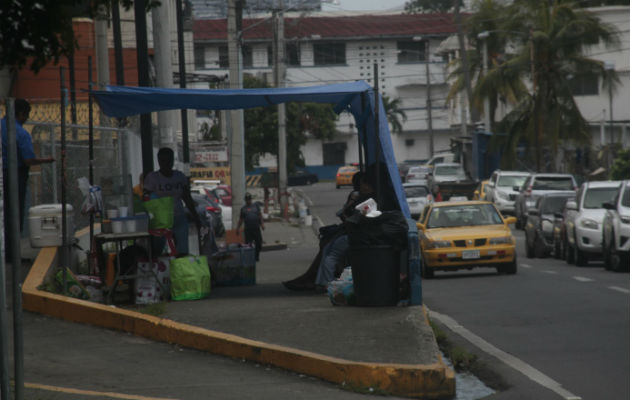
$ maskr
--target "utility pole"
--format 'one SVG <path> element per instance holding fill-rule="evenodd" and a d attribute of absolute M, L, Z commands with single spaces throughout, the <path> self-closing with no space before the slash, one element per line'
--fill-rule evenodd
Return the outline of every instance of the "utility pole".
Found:
<path fill-rule="evenodd" d="M 288 218 L 287 211 L 288 204 L 287 193 L 287 175 L 286 140 L 286 111 L 285 104 L 281 102 L 278 106 L 278 177 L 280 206 L 284 217 Z M 274 43 L 273 47 L 274 53 L 274 64 L 273 68 L 274 74 L 274 83 L 277 88 L 284 87 L 284 75 L 285 71 L 284 64 L 284 21 L 283 16 L 284 0 L 278 0 L 278 6 L 273 11 L 274 33 Z"/>
<path fill-rule="evenodd" d="M 97 9 L 97 13 L 95 21 L 95 36 L 96 56 L 97 78 L 97 86 L 98 90 L 105 90 L 107 85 L 110 83 L 109 76 L 109 58 L 108 47 L 107 28 L 108 20 L 106 6 L 101 4 Z M 99 116 L 99 125 L 103 126 L 107 126 L 107 118 L 102 111 Z M 103 135 L 104 139 L 107 135 Z"/>
<path fill-rule="evenodd" d="M 470 74 L 469 63 L 466 50 L 465 39 L 462 26 L 460 11 L 460 2 L 455 0 L 454 13 L 458 39 L 460 50 L 460 54 L 464 76 L 464 80 L 468 103 L 468 108 L 470 112 L 472 123 L 478 120 L 477 114 L 473 107 L 471 107 L 472 103 L 472 91 Z M 465 137 L 467 135 L 465 127 L 463 129 Z M 464 119 L 461 124 L 466 124 L 466 119 Z"/>
<path fill-rule="evenodd" d="M 231 171 L 232 201 L 232 221 L 238 221 L 240 217 L 240 210 L 244 203 L 245 186 L 244 149 L 244 136 L 243 109 L 229 111 L 230 125 L 232 129 L 230 133 L 230 146 L 229 151 Z M 234 89 L 238 89 L 242 88 L 242 63 L 241 46 L 242 18 L 243 0 L 228 0 L 228 14 L 227 23 L 229 72 L 230 82 L 230 88 Z"/>
<path fill-rule="evenodd" d="M 148 61 L 148 55 L 147 32 L 145 4 L 145 0 L 134 0 L 134 7 L 137 57 L 138 79 L 139 86 L 149 86 Z M 140 115 L 140 125 L 142 149 L 142 158 L 143 172 L 145 175 L 153 171 L 153 148 L 152 137 L 151 114 L 147 113 Z"/>
<path fill-rule="evenodd" d="M 177 35 L 179 72 L 179 82 L 180 88 L 186 88 L 186 77 L 185 54 L 185 46 L 183 34 L 184 26 L 182 7 L 182 0 L 176 0 Z M 188 132 L 188 112 L 185 108 L 180 110 L 182 137 L 183 159 L 185 173 L 188 175 L 190 168 L 189 141 Z"/>
<path fill-rule="evenodd" d="M 483 77 L 487 76 L 488 70 L 488 51 L 487 40 L 489 36 L 489 31 L 484 31 L 478 34 L 478 38 L 483 41 L 482 55 L 483 59 Z M 491 132 L 490 119 L 490 113 L 489 98 L 486 96 L 484 99 L 484 123 L 486 132 L 489 133 Z"/>
<path fill-rule="evenodd" d="M 427 98 L 426 102 L 428 122 L 429 139 L 429 143 L 430 157 L 433 157 L 434 153 L 434 135 L 432 121 L 432 109 L 431 88 L 430 67 L 429 69 L 430 57 L 430 39 L 426 37 L 425 44 L 426 42 L 425 57 L 425 66 L 427 89 Z"/>
<path fill-rule="evenodd" d="M 152 8 L 153 45 L 155 54 L 156 82 L 158 87 L 165 88 L 173 88 L 173 69 L 171 61 L 170 22 L 169 11 L 170 0 L 165 0 L 159 6 Z M 175 129 L 176 112 L 172 110 L 158 111 L 158 127 L 160 134 L 160 147 L 168 147 L 176 149 L 176 142 L 174 133 Z"/>

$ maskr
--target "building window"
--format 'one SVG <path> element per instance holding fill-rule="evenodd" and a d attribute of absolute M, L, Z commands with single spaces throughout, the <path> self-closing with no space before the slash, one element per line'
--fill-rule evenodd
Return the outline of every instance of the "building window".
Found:
<path fill-rule="evenodd" d="M 411 63 L 424 62 L 426 58 L 425 55 L 425 41 L 400 41 L 397 43 L 398 55 L 398 63 Z"/>
<path fill-rule="evenodd" d="M 599 84 L 597 75 L 593 74 L 581 74 L 570 79 L 569 82 L 571 92 L 574 96 L 595 95 L 599 95 Z"/>
<path fill-rule="evenodd" d="M 345 43 L 318 43 L 313 45 L 314 55 L 314 65 L 325 65 L 346 64 Z"/>
<path fill-rule="evenodd" d="M 194 48 L 194 58 L 195 68 L 198 69 L 205 69 L 205 47 L 201 45 L 195 45 Z"/>
<path fill-rule="evenodd" d="M 300 50 L 299 43 L 287 43 L 285 52 L 286 64 L 293 66 L 300 66 Z"/>
<path fill-rule="evenodd" d="M 227 68 L 229 67 L 228 48 L 227 46 L 219 46 L 219 68 Z"/>
<path fill-rule="evenodd" d="M 249 45 L 243 45 L 242 47 L 243 63 L 243 67 L 247 68 L 249 67 L 253 67 L 253 50 L 251 46 Z"/>

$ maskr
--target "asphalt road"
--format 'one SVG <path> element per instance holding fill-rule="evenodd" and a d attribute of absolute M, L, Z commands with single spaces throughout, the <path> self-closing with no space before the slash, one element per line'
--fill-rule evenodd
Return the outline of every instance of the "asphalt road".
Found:
<path fill-rule="evenodd" d="M 601 262 L 592 262 L 586 267 L 576 267 L 552 258 L 527 259 L 524 250 L 524 232 L 515 230 L 519 263 L 518 274 L 513 276 L 498 275 L 494 269 L 478 269 L 456 272 L 436 272 L 436 279 L 423 281 L 424 303 L 449 333 L 449 337 L 480 357 L 480 362 L 489 369 L 487 378 L 500 389 L 491 399 L 574 399 L 595 400 L 630 399 L 630 281 L 628 273 L 614 273 L 603 270 Z M 344 202 L 350 188 L 335 189 L 334 183 L 321 183 L 301 188 L 313 201 L 312 213 L 320 218 L 325 225 L 338 222 L 334 215 Z"/>

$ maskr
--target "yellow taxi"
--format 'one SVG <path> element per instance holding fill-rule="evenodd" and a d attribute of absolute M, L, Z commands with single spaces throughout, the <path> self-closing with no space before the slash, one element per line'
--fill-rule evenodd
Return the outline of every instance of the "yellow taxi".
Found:
<path fill-rule="evenodd" d="M 355 173 L 359 171 L 359 167 L 351 165 L 349 166 L 343 166 L 338 169 L 336 176 L 336 188 L 338 189 L 342 186 L 352 185 L 352 179 Z"/>
<path fill-rule="evenodd" d="M 486 198 L 486 185 L 488 184 L 489 180 L 484 180 L 479 183 L 478 187 L 474 190 L 473 200 L 485 200 Z"/>
<path fill-rule="evenodd" d="M 504 218 L 492 203 L 487 201 L 449 201 L 430 204 L 425 207 L 417 223 L 422 257 L 422 275 L 426 278 L 432 278 L 436 270 L 451 271 L 462 269 L 471 269 L 477 267 L 495 267 L 499 273 L 512 274 L 517 273 L 517 260 L 515 248 L 515 240 L 508 225 L 517 222 L 515 217 Z"/>

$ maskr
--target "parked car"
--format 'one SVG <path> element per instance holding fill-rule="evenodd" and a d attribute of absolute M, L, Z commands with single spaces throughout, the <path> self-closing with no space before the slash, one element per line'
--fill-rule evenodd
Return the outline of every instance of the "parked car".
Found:
<path fill-rule="evenodd" d="M 359 171 L 359 168 L 355 166 L 342 166 L 337 170 L 336 177 L 336 188 L 338 189 L 342 186 L 352 185 L 352 179 L 355 174 Z"/>
<path fill-rule="evenodd" d="M 569 192 L 575 192 L 577 189 L 575 178 L 570 174 L 546 173 L 533 173 L 528 177 L 520 188 L 514 187 L 514 190 L 519 192 L 515 199 L 514 210 L 517 219 L 516 228 L 523 229 L 527 221 L 527 213 L 528 209 L 534 206 L 538 198 L 546 193 L 562 191 Z"/>
<path fill-rule="evenodd" d="M 576 210 L 567 208 L 567 204 L 571 198 L 563 205 L 562 211 L 555 213 L 553 233 L 554 251 L 553 249 L 554 258 L 566 260 L 567 258 L 568 241 L 566 231 L 566 226 L 565 222 L 573 219 L 576 212 Z"/>
<path fill-rule="evenodd" d="M 225 227 L 222 218 L 222 211 L 218 203 L 212 201 L 203 194 L 192 192 L 191 196 L 196 205 L 197 212 L 201 218 L 205 218 L 208 224 L 213 230 L 217 237 L 223 236 L 225 233 Z M 188 213 L 187 208 L 186 211 Z"/>
<path fill-rule="evenodd" d="M 617 181 L 584 182 L 576 194 L 576 201 L 569 201 L 566 205 L 567 209 L 576 211 L 572 218 L 565 221 L 567 238 L 567 263 L 574 263 L 579 266 L 587 265 L 589 258 L 602 256 L 602 226 L 606 210 L 603 206 L 604 203 L 613 201 L 618 192 L 621 182 Z"/>
<path fill-rule="evenodd" d="M 227 206 L 231 206 L 232 204 L 232 195 L 231 186 L 223 184 L 220 184 L 213 188 L 212 191 L 216 197 L 221 201 L 219 202 Z"/>
<path fill-rule="evenodd" d="M 604 218 L 603 225 L 603 249 L 604 267 L 608 270 L 618 271 L 630 269 L 630 180 L 625 180 L 622 184 L 613 202 L 607 202 L 602 205 L 607 211 Z"/>
<path fill-rule="evenodd" d="M 452 199 L 467 199 L 472 200 L 478 183 L 470 178 L 465 171 L 462 165 L 457 163 L 443 163 L 435 165 L 432 173 L 428 175 L 428 182 L 432 192 L 436 193 L 439 186 L 439 192 L 443 202 Z"/>
<path fill-rule="evenodd" d="M 221 211 L 221 218 L 224 226 L 226 230 L 232 230 L 232 207 L 218 202 L 208 195 L 205 187 L 201 186 L 195 186 L 191 188 L 191 194 L 201 194 L 216 207 L 218 207 Z M 218 237 L 219 236 L 217 232 Z"/>
<path fill-rule="evenodd" d="M 486 200 L 493 202 L 503 214 L 514 214 L 515 201 L 519 192 L 513 188 L 516 187 L 521 187 L 524 183 L 530 173 L 521 171 L 507 171 L 495 170 L 489 179 L 488 186 L 486 190 Z"/>
<path fill-rule="evenodd" d="M 404 183 L 403 187 L 412 218 L 416 220 L 426 205 L 433 202 L 433 197 L 430 191 L 428 186 L 426 184 L 412 183 Z"/>
<path fill-rule="evenodd" d="M 545 257 L 555 248 L 554 243 L 554 233 L 556 214 L 563 212 L 566 202 L 570 199 L 575 199 L 575 194 L 566 192 L 561 192 L 557 193 L 549 193 L 539 197 L 534 208 L 529 208 L 527 223 L 525 227 L 525 239 L 526 254 L 528 258 L 537 257 Z"/>
<path fill-rule="evenodd" d="M 410 167 L 405 178 L 405 183 L 415 183 L 428 184 L 428 174 L 430 174 L 432 170 L 429 166 L 414 166 Z"/>
<path fill-rule="evenodd" d="M 319 181 L 317 174 L 309 172 L 305 170 L 300 169 L 291 174 L 289 174 L 287 184 L 289 186 L 297 186 L 310 185 Z"/>
<path fill-rule="evenodd" d="M 516 219 L 512 217 L 504 218 L 492 203 L 485 201 L 464 201 L 460 202 L 438 202 L 427 205 L 420 216 L 418 224 L 422 257 L 423 262 L 421 271 L 424 278 L 432 278 L 437 270 L 451 271 L 461 269 L 471 269 L 477 267 L 495 267 L 499 273 L 515 274 L 517 270 L 517 259 L 514 240 L 509 225 L 515 223 Z"/>

